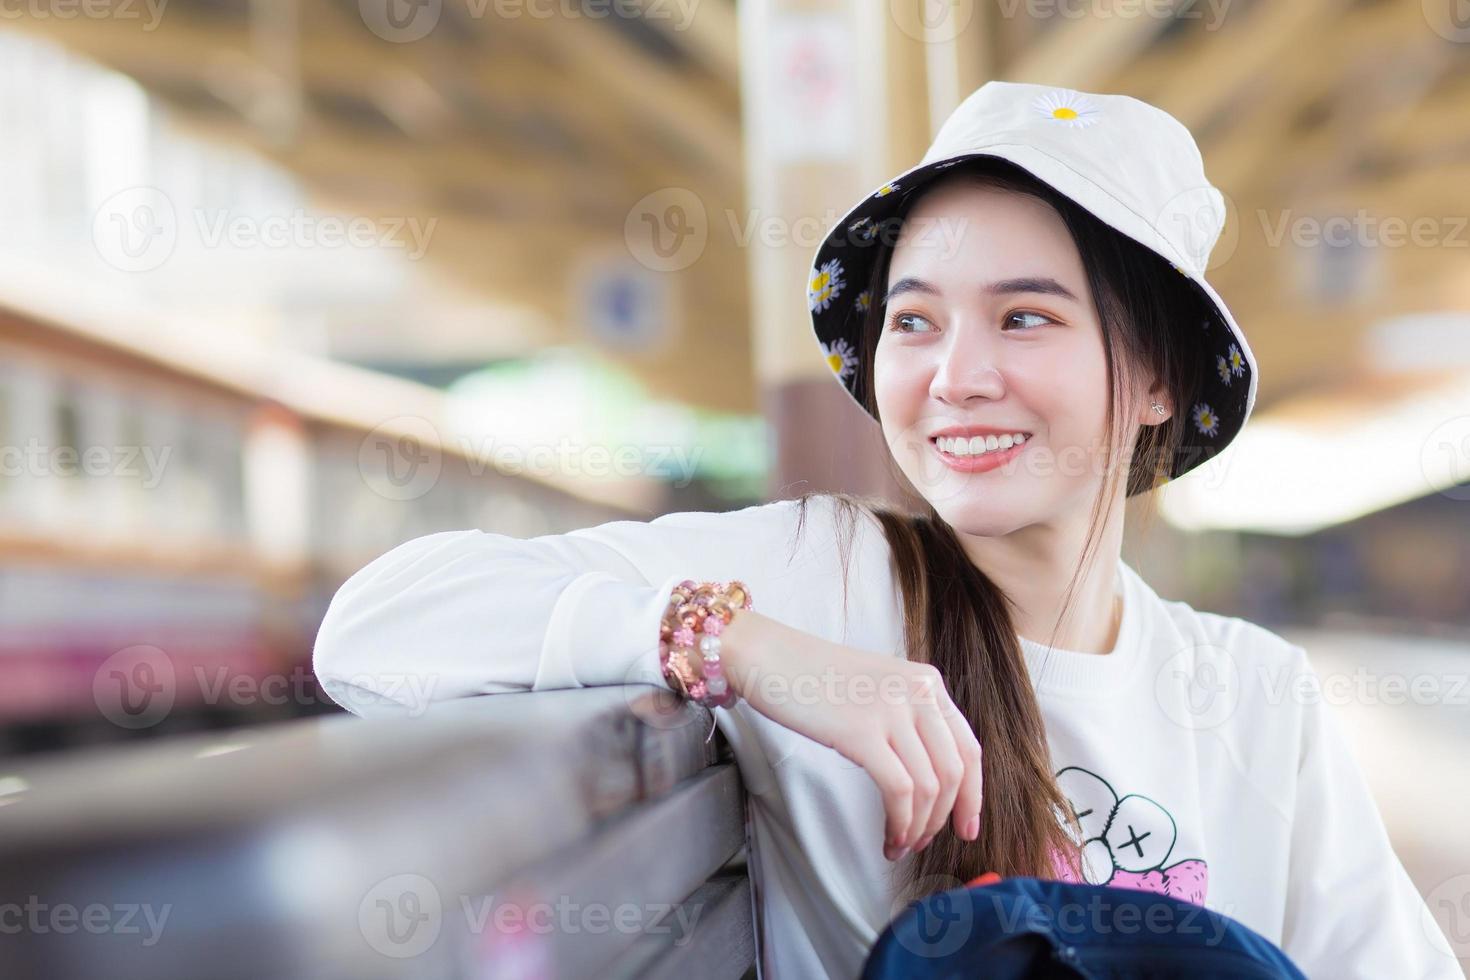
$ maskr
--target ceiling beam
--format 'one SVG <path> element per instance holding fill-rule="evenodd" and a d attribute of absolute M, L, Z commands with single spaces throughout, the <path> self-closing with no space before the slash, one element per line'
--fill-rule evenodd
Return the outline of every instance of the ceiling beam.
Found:
<path fill-rule="evenodd" d="M 166 96 L 183 94 L 190 86 L 209 93 L 223 105 L 230 105 L 248 126 L 250 101 L 272 97 L 277 83 L 268 67 L 257 60 L 248 32 L 215 28 L 180 16 L 164 17 L 155 31 L 148 33 L 111 29 L 105 24 L 84 19 L 68 21 L 27 17 L 10 22 L 17 27 L 46 37 L 144 83 L 158 85 Z M 612 174 L 598 174 L 520 145 L 511 152 L 505 146 L 481 142 L 449 148 L 438 146 L 415 151 L 413 141 L 403 140 L 406 154 L 420 153 L 425 162 L 439 161 L 452 172 L 457 168 L 477 173 L 480 178 L 512 182 L 527 193 L 555 192 L 574 179 L 610 180 Z M 370 51 L 335 39 L 324 38 L 308 41 L 301 71 L 307 89 L 326 93 L 369 91 L 383 75 L 381 67 L 371 67 Z M 322 128 L 344 135 L 355 127 L 325 121 L 315 113 Z"/>
<path fill-rule="evenodd" d="M 182 130 L 204 139 L 250 152 L 297 175 L 320 207 L 384 221 L 408 217 L 435 222 L 422 268 L 488 303 L 523 307 L 546 317 L 526 347 L 583 340 L 573 285 L 577 261 L 590 251 L 627 255 L 623 224 L 636 200 L 663 186 L 692 190 L 708 210 L 709 240 L 699 260 L 678 272 L 660 274 L 673 298 L 676 333 L 667 347 L 619 359 L 657 394 L 718 408 L 754 412 L 745 249 L 730 236 L 723 215 L 740 213 L 742 163 L 735 93 L 719 94 L 714 77 L 695 85 L 635 48 L 604 23 L 474 23 L 478 36 L 389 45 L 317 0 L 306 0 L 301 10 L 299 60 L 262 50 L 247 25 L 173 10 L 149 33 L 86 20 L 22 19 L 17 25 L 135 77 L 158 98 L 176 108 Z M 547 112 L 589 150 L 571 157 L 483 123 L 514 111 Z M 273 105 L 299 94 L 300 126 L 267 127 Z M 443 311 L 429 305 L 419 323 L 402 325 L 405 359 L 411 359 L 416 336 Z M 651 117 L 674 138 L 665 147 L 638 128 Z M 350 337 L 356 315 L 349 309 L 333 332 Z M 498 354 L 504 353 L 505 332 L 486 331 Z M 690 371 L 689 364 L 718 363 L 719 371 Z M 489 110 L 479 123 L 472 115 L 477 99 Z M 360 118 L 350 111 L 355 103 L 376 115 Z"/>
<path fill-rule="evenodd" d="M 532 106 L 595 153 L 595 157 L 577 161 L 590 173 L 612 171 L 626 177 L 633 194 L 628 203 L 656 189 L 672 185 L 684 186 L 718 199 L 731 199 L 739 194 L 739 180 L 721 180 L 716 173 L 704 171 L 694 162 L 640 135 L 635 124 L 644 109 L 627 103 L 606 87 L 578 83 L 577 68 L 562 70 L 536 46 L 526 47 L 523 31 L 507 28 L 511 20 L 475 22 L 474 55 L 433 40 L 436 34 L 412 43 L 385 45 L 359 20 L 348 18 L 331 0 L 319 0 L 313 6 L 322 12 L 309 21 L 318 28 L 314 35 L 357 46 L 372 59 L 356 75 L 383 63 L 385 56 L 436 89 L 459 88 L 457 94 L 442 93 L 446 101 L 467 97 L 494 109 L 520 113 Z M 706 18 L 718 21 L 718 15 L 701 2 L 687 31 Z"/>
<path fill-rule="evenodd" d="M 680 20 L 681 5 L 651 0 L 637 0 L 645 22 L 659 31 L 670 42 L 678 46 L 708 73 L 733 90 L 738 89 L 740 82 L 740 61 L 738 43 L 738 27 L 734 0 L 704 0 L 689 6 L 690 14 L 687 22 Z"/>
<path fill-rule="evenodd" d="M 1139 56 L 1170 23 L 1170 17 L 1138 14 L 1126 16 L 1115 10 L 1109 13 L 1077 18 L 1056 16 L 1059 23 L 1053 24 L 1014 57 L 1004 70 L 1004 77 L 1009 81 L 1057 85 L 1087 91 L 1098 91 L 1129 62 Z M 1151 8 L 1177 12 L 1183 0 L 1164 0 Z"/>
<path fill-rule="evenodd" d="M 339 30 L 326 29 L 321 17 L 309 17 L 302 45 L 301 80 L 309 94 L 365 96 L 380 106 L 385 92 L 411 89 L 413 84 L 435 88 L 434 63 L 450 63 L 469 90 L 522 112 L 526 106 L 548 106 L 553 118 L 599 153 L 595 159 L 569 160 L 518 139 L 514 133 L 467 134 L 463 128 L 403 134 L 399 157 L 421 157 L 425 179 L 444 172 L 458 185 L 470 179 L 514 187 L 520 196 L 541 194 L 549 209 L 568 199 L 568 189 L 582 189 L 593 199 L 620 199 L 629 205 L 645 194 L 662 186 L 686 186 L 709 198 L 728 202 L 738 197 L 740 184 L 670 162 L 647 140 L 638 140 L 612 111 L 611 100 L 588 87 L 575 86 L 523 51 L 506 57 L 449 59 L 432 44 L 387 45 L 348 24 Z M 151 32 L 129 31 L 88 19 L 20 18 L 12 22 L 139 80 L 168 89 L 163 95 L 196 87 L 231 105 L 253 128 L 252 107 L 290 96 L 275 69 L 261 61 L 250 32 L 238 26 L 220 26 L 176 12 Z M 327 126 L 328 131 L 347 133 L 353 126 Z M 311 146 L 299 155 L 312 159 Z"/>
<path fill-rule="evenodd" d="M 1293 0 L 1287 3 L 1255 3 L 1244 16 L 1227 16 L 1220 30 L 1196 30 L 1156 51 L 1146 51 L 1117 75 L 1116 87 L 1167 110 L 1193 131 L 1225 109 L 1264 72 L 1269 73 L 1281 60 L 1298 57 L 1302 45 L 1309 45 L 1331 30 L 1334 21 L 1352 0 Z"/>
<path fill-rule="evenodd" d="M 1290 146 L 1282 162 L 1283 171 L 1300 176 L 1298 193 L 1311 195 L 1348 182 L 1362 186 L 1361 174 L 1386 167 L 1399 172 L 1412 171 L 1420 160 L 1432 161 L 1437 157 L 1464 158 L 1470 137 L 1470 75 L 1463 74 L 1470 57 L 1436 37 L 1404 50 L 1390 62 L 1394 84 L 1373 86 L 1374 97 L 1362 99 L 1358 110 L 1346 109 L 1309 137 Z M 1435 90 L 1446 78 L 1454 83 Z"/>
<path fill-rule="evenodd" d="M 735 92 L 719 92 L 644 55 L 626 39 L 602 23 L 583 17 L 567 17 L 550 24 L 532 23 L 528 19 L 512 18 L 500 22 L 520 31 L 531 43 L 539 45 L 571 71 L 580 72 L 589 87 L 611 93 L 643 119 L 650 120 L 669 136 L 688 143 L 699 158 L 692 162 L 729 186 L 741 186 L 743 161 L 738 102 Z"/>
<path fill-rule="evenodd" d="M 1302 45 L 1296 57 L 1280 59 L 1272 70 L 1261 72 L 1237 102 L 1239 113 L 1221 131 L 1208 135 L 1202 148 L 1210 181 L 1241 203 L 1251 198 L 1256 191 L 1280 183 L 1282 175 L 1276 164 L 1285 144 L 1296 138 L 1294 126 L 1304 109 L 1322 100 L 1330 99 L 1342 87 L 1344 72 L 1356 65 L 1373 62 L 1386 39 L 1427 32 L 1417 4 L 1384 3 L 1365 8 L 1351 8 L 1331 22 L 1331 29 L 1311 45 Z"/>

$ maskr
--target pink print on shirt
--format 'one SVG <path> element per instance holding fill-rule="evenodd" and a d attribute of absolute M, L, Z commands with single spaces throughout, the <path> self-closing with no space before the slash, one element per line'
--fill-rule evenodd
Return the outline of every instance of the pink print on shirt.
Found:
<path fill-rule="evenodd" d="M 1085 883 L 1152 891 L 1201 905 L 1205 904 L 1208 882 L 1207 862 L 1194 858 L 1170 862 L 1178 829 L 1171 814 L 1154 800 L 1134 793 L 1119 797 L 1105 779 L 1076 765 L 1058 771 L 1057 779 L 1084 831 L 1080 842 Z M 1080 881 L 1061 861 L 1057 862 L 1059 879 L 1071 882 Z"/>

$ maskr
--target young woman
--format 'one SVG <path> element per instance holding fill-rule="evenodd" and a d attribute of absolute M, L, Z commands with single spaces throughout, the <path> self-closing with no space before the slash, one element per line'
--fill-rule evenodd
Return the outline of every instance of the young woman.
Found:
<path fill-rule="evenodd" d="M 406 703 L 405 690 L 435 697 L 648 681 L 718 703 L 703 670 L 695 688 L 661 662 L 659 632 L 672 591 L 684 580 L 745 583 L 751 607 L 734 606 L 716 647 L 734 702 L 714 708 L 752 798 L 752 871 L 760 904 L 763 973 L 776 977 L 855 977 L 878 933 L 909 898 L 966 883 L 983 872 L 1062 878 L 1163 892 L 1226 913 L 1280 945 L 1309 977 L 1461 977 L 1395 852 L 1336 720 L 1310 692 L 1317 678 L 1303 650 L 1262 627 L 1161 598 L 1121 557 L 1125 501 L 1210 459 L 1241 429 L 1255 400 L 1256 369 L 1243 335 L 1202 274 L 1224 218 L 1189 132 L 1161 110 L 1133 99 L 993 81 L 974 92 L 946 123 L 922 163 L 858 203 L 819 248 L 808 298 L 817 337 L 838 381 L 878 422 L 897 468 L 926 505 L 914 515 L 850 494 L 813 494 L 727 513 L 679 513 L 524 540 L 472 530 L 429 535 L 397 547 L 353 576 L 335 596 L 316 641 L 315 668 L 326 690 L 348 708 Z"/>

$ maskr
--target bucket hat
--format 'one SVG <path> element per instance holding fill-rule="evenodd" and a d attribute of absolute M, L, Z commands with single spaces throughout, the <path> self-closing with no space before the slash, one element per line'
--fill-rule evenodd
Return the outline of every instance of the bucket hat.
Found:
<path fill-rule="evenodd" d="M 1231 313 L 1204 275 L 1208 260 L 1226 223 L 1224 195 L 1206 180 L 1200 151 L 1188 128 L 1164 110 L 1126 95 L 1093 93 L 1037 84 L 992 80 L 972 92 L 945 121 L 920 163 L 887 181 L 857 202 L 826 234 L 817 249 L 808 280 L 808 304 L 822 356 L 850 396 L 861 405 L 859 383 L 863 320 L 875 298 L 867 287 L 884 243 L 890 246 L 907 204 L 918 191 L 953 166 L 979 157 L 996 157 L 1015 164 L 1077 203 L 1106 224 L 1163 257 L 1194 286 L 1200 301 L 1198 316 L 1171 326 L 1181 342 L 1203 360 L 1204 385 L 1193 405 L 1175 407 L 1187 413 L 1184 438 L 1167 470 L 1169 481 L 1211 459 L 1235 438 L 1255 405 L 1258 375 L 1253 353 Z"/>

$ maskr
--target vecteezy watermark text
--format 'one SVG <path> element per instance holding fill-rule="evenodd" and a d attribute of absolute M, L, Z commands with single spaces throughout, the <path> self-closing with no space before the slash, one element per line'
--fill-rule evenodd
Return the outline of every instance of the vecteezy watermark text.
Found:
<path fill-rule="evenodd" d="M 1096 21 L 1111 19 L 1130 20 L 1149 18 L 1156 20 L 1200 20 L 1205 31 L 1214 31 L 1220 27 L 1234 0 L 1184 0 L 1183 4 L 1174 0 L 998 0 L 998 9 L 1003 18 L 1009 20 L 1021 15 L 1033 20 L 1060 18 L 1068 20 L 1086 19 Z"/>
<path fill-rule="evenodd" d="M 223 208 L 179 208 L 168 194 L 156 187 L 128 187 L 109 196 L 93 214 L 92 236 L 96 251 L 111 266 L 125 272 L 147 272 L 161 267 L 173 256 L 184 233 L 193 234 L 193 248 L 274 249 L 368 249 L 401 251 L 412 262 L 425 256 L 439 219 L 412 215 L 347 216 L 314 213 L 302 207 L 282 211 L 244 212 Z"/>
<path fill-rule="evenodd" d="M 683 31 L 690 25 L 700 0 L 358 0 L 359 13 L 365 25 L 382 39 L 394 43 L 410 43 L 427 37 L 438 24 L 446 4 L 452 4 L 457 18 L 475 20 L 493 17 L 499 20 L 597 20 L 613 17 L 626 21 L 673 21 L 669 26 L 672 31 Z"/>
<path fill-rule="evenodd" d="M 0 19 L 14 21 L 23 19 L 40 21 L 53 20 L 61 21 L 86 20 L 142 21 L 141 31 L 152 32 L 159 25 L 169 0 L 0 0 Z"/>
<path fill-rule="evenodd" d="M 37 895 L 29 895 L 24 903 L 10 902 L 0 903 L 0 934 L 70 934 L 81 931 L 96 935 L 141 935 L 141 946 L 151 947 L 157 943 L 172 909 L 172 903 L 158 907 L 145 903 L 91 903 L 81 906 L 69 903 L 52 903 L 44 901 Z"/>
<path fill-rule="evenodd" d="M 672 935 L 675 947 L 687 944 L 704 907 L 700 904 L 581 902 L 566 894 L 551 898 L 512 887 L 513 895 L 457 895 L 465 933 L 485 937 L 512 937 L 528 933 L 595 934 L 607 933 Z M 402 960 L 423 954 L 435 944 L 449 920 L 448 902 L 432 880 L 421 874 L 403 873 L 378 881 L 362 896 L 358 912 L 359 930 L 370 947 L 382 955 Z"/>
<path fill-rule="evenodd" d="M 14 478 L 19 477 L 75 476 L 140 478 L 142 488 L 152 490 L 160 484 L 173 446 L 101 446 L 48 445 L 32 435 L 24 445 L 0 445 L 0 477 Z"/>

